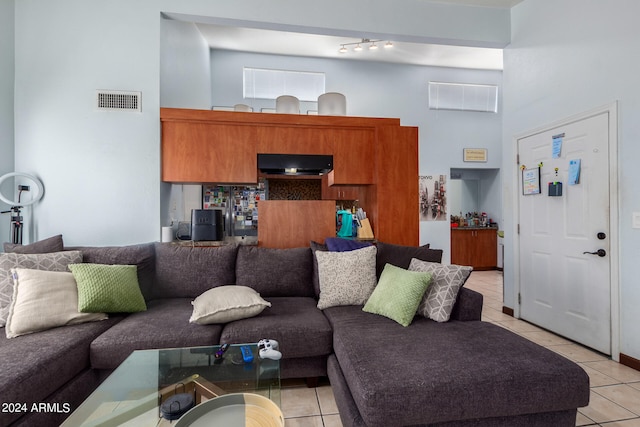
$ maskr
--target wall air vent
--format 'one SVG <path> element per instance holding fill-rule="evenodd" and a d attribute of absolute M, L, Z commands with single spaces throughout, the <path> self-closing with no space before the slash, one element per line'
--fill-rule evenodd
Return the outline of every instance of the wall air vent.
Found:
<path fill-rule="evenodd" d="M 487 112 L 496 113 L 498 109 L 498 86 L 494 85 L 435 82 L 429 82 L 429 109 L 438 110 L 449 110 L 464 111 Z"/>
<path fill-rule="evenodd" d="M 141 112 L 141 92 L 123 91 L 118 91 L 98 90 L 96 93 L 97 109 L 101 111 L 134 111 Z"/>

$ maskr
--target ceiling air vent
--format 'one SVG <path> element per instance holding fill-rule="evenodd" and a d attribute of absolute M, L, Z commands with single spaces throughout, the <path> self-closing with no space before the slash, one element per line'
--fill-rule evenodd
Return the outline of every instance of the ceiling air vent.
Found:
<path fill-rule="evenodd" d="M 97 90 L 97 109 L 103 111 L 134 111 L 141 112 L 141 92 L 123 91 L 115 91 Z"/>

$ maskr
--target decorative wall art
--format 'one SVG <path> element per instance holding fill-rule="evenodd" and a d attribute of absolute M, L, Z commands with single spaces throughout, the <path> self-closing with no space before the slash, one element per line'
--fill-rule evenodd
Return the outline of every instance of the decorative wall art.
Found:
<path fill-rule="evenodd" d="M 447 216 L 446 181 L 446 175 L 428 175 L 426 176 L 419 176 L 419 215 L 420 221 L 443 221 L 448 220 Z"/>

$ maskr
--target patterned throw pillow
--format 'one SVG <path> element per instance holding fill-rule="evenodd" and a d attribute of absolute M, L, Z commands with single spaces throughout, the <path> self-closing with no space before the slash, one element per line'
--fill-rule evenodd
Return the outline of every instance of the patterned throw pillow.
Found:
<path fill-rule="evenodd" d="M 417 309 L 427 289 L 431 282 L 431 274 L 422 272 L 410 271 L 388 264 L 387 264 L 382 273 L 379 281 L 374 291 L 363 308 L 363 311 L 384 316 L 393 320 L 405 327 L 410 325 L 416 314 Z"/>
<path fill-rule="evenodd" d="M 345 305 L 361 305 L 365 303 L 373 291 L 376 285 L 376 246 L 372 246 L 364 248 L 345 252 L 316 251 L 315 255 L 318 263 L 318 271 L 320 290 L 318 308 L 322 310 L 329 307 Z"/>
<path fill-rule="evenodd" d="M 71 273 L 64 272 L 22 269 L 12 269 L 14 280 L 14 296 L 11 303 L 5 331 L 8 339 L 61 326 L 78 324 L 93 321 L 103 320 L 107 318 L 106 313 L 79 313 L 78 308 L 78 293 L 76 283 Z"/>
<path fill-rule="evenodd" d="M 132 313 L 146 310 L 146 304 L 140 289 L 137 276 L 137 267 L 133 265 L 111 265 L 83 263 L 81 264 L 70 264 L 69 267 L 77 283 L 78 291 L 78 308 L 80 312 Z"/>
<path fill-rule="evenodd" d="M 6 253 L 0 253 L 0 327 L 4 327 L 9 311 L 9 306 L 13 296 L 13 292 L 14 284 L 11 273 L 11 268 L 19 268 L 52 271 L 68 271 L 67 264 L 82 262 L 82 255 L 80 251 L 66 251 L 44 254 L 28 254 Z"/>
<path fill-rule="evenodd" d="M 459 290 L 464 284 L 474 268 L 468 266 L 448 265 L 423 261 L 414 258 L 411 262 L 409 270 L 413 271 L 430 272 L 432 275 L 432 284 L 427 291 L 418 309 L 418 313 L 422 315 L 438 322 L 444 322 L 448 321 L 456 301 Z"/>
<path fill-rule="evenodd" d="M 261 313 L 267 307 L 271 307 L 270 303 L 261 298 L 260 294 L 251 288 L 245 286 L 235 285 L 227 285 L 213 288 L 205 292 L 192 301 L 193 309 L 192 315 L 190 319 L 190 323 L 203 324 L 225 323 L 255 316 Z"/>

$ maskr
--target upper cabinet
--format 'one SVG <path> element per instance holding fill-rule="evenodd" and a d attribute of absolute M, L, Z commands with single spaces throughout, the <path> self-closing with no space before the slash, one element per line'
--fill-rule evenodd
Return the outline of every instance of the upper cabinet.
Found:
<path fill-rule="evenodd" d="M 309 127 L 276 125 L 274 126 L 257 126 L 257 152 L 267 154 L 318 154 L 329 155 L 333 154 L 333 143 L 329 136 L 327 131 L 321 128 L 313 127 Z"/>
<path fill-rule="evenodd" d="M 162 180 L 167 182 L 200 183 L 206 182 L 257 183 L 256 128 L 251 126 L 239 126 L 232 124 L 226 124 L 195 122 L 179 122 L 169 121 L 162 124 Z"/>
<path fill-rule="evenodd" d="M 352 185 L 365 185 L 374 183 L 374 151 L 375 129 L 356 129 L 332 129 L 327 131 L 330 139 L 333 143 L 334 169 L 329 174 L 329 178 L 328 182 L 330 186 L 343 184 Z"/>

